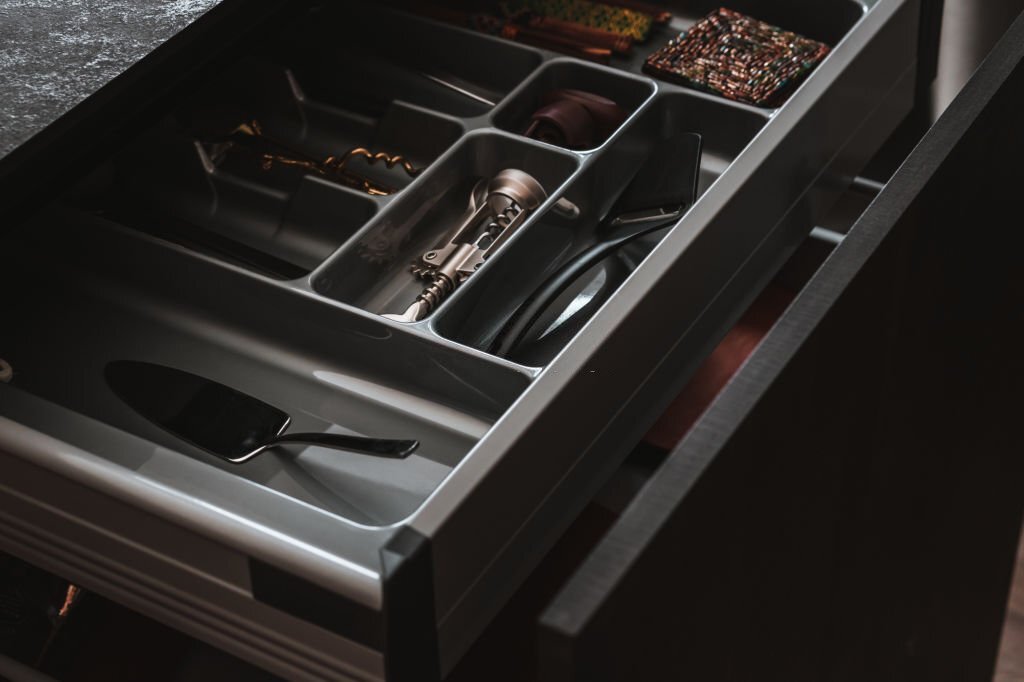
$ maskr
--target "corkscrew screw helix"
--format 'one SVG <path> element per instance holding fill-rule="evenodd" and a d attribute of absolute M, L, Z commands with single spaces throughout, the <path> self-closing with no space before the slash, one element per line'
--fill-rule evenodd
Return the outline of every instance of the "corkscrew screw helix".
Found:
<path fill-rule="evenodd" d="M 509 239 L 535 209 L 546 200 L 547 194 L 537 180 L 525 172 L 515 169 L 506 169 L 499 172 L 487 185 L 485 195 L 470 216 L 454 229 L 448 232 L 442 242 L 424 254 L 412 264 L 411 272 L 430 282 L 403 313 L 383 315 L 387 318 L 402 322 L 415 322 L 425 318 Z"/>
<path fill-rule="evenodd" d="M 369 178 L 351 168 L 350 163 L 353 159 L 362 159 L 368 167 L 381 162 L 389 170 L 398 166 L 411 178 L 415 178 L 423 169 L 415 167 L 406 157 L 380 152 L 375 152 L 363 147 L 354 147 L 340 156 L 330 155 L 322 159 L 312 158 L 265 134 L 259 122 L 254 119 L 237 127 L 228 138 L 235 143 L 243 143 L 247 140 L 259 139 L 276 149 L 276 151 L 259 151 L 260 169 L 270 171 L 275 165 L 299 167 L 375 196 L 386 196 L 396 192 L 397 188 Z"/>

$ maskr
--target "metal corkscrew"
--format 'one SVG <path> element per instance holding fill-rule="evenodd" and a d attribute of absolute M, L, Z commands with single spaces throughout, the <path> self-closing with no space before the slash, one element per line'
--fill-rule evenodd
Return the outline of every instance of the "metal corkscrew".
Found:
<path fill-rule="evenodd" d="M 526 220 L 530 213 L 546 200 L 547 195 L 541 185 L 531 175 L 516 169 L 504 169 L 487 184 L 486 194 L 473 213 L 456 228 L 448 232 L 440 244 L 423 254 L 412 266 L 412 272 L 430 282 L 404 312 L 399 314 L 388 314 L 383 317 L 403 322 L 415 322 L 425 318 L 509 239 Z"/>

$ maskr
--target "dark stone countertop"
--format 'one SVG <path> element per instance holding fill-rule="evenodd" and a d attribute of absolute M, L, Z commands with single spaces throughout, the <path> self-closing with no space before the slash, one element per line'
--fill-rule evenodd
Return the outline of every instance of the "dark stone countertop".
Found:
<path fill-rule="evenodd" d="M 9 153 L 217 4 L 220 0 L 0 0 L 0 159 Z"/>

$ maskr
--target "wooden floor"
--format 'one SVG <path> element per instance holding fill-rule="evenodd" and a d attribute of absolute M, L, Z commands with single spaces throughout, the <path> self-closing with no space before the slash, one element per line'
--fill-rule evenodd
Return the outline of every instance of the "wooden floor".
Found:
<path fill-rule="evenodd" d="M 1024 535 L 1018 549 L 1018 557 L 1014 572 L 1014 579 L 1008 605 L 994 682 L 1024 682 Z"/>

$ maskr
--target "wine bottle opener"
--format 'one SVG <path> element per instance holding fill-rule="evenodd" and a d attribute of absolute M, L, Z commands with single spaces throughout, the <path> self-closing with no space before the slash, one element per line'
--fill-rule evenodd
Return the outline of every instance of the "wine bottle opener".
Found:
<path fill-rule="evenodd" d="M 482 182 L 474 191 L 474 196 L 480 193 L 483 197 L 474 201 L 475 211 L 460 224 L 448 232 L 442 240 L 413 263 L 411 271 L 429 283 L 404 312 L 399 314 L 388 314 L 383 316 L 401 322 L 415 322 L 425 318 L 509 239 L 535 209 L 546 200 L 547 194 L 537 180 L 525 172 L 515 169 L 506 169 L 499 172 L 486 186 L 486 194 L 481 191 Z"/>

